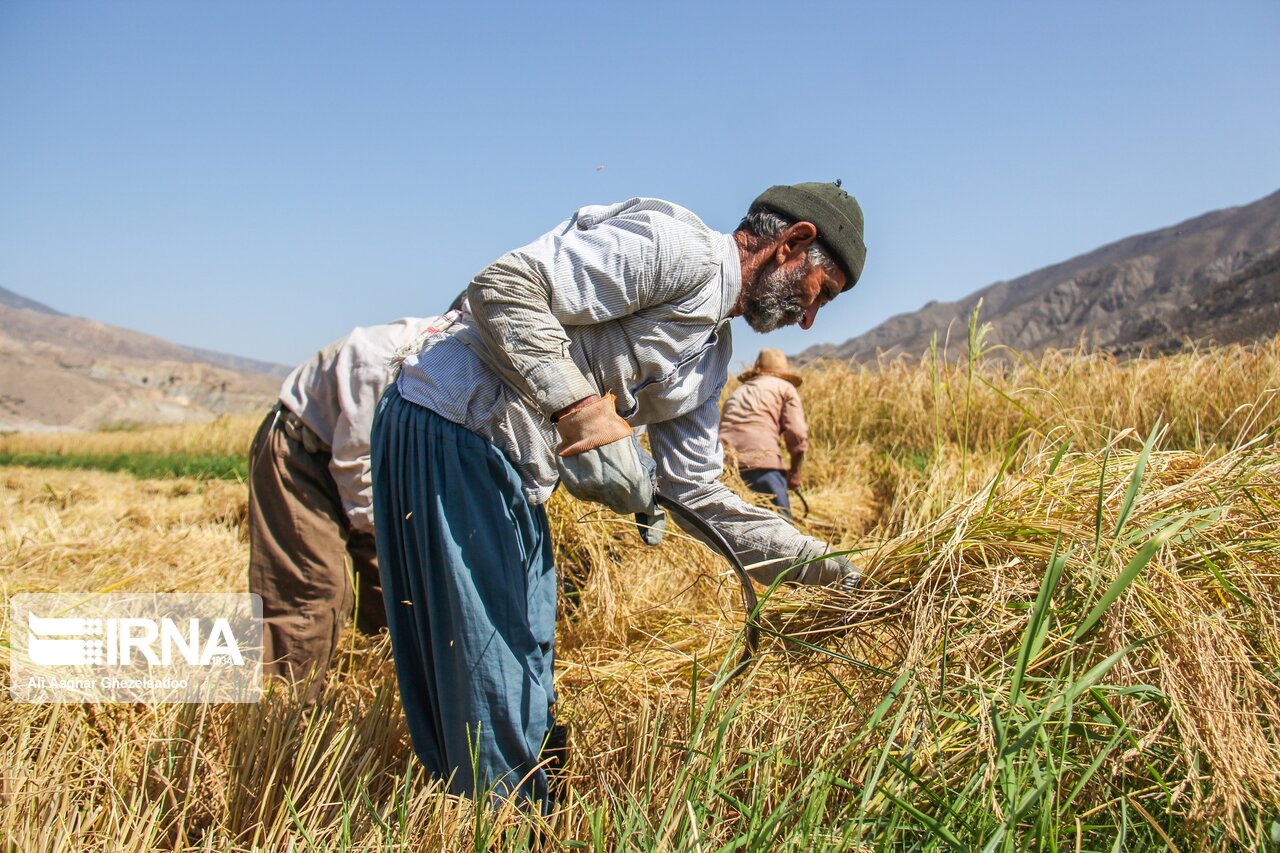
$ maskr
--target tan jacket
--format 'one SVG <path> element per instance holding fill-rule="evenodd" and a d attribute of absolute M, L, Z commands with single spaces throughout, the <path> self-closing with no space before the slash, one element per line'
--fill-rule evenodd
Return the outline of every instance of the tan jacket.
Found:
<path fill-rule="evenodd" d="M 808 450 L 807 428 L 798 392 L 789 381 L 772 375 L 762 374 L 754 377 L 735 390 L 724 405 L 720 424 L 719 437 L 729 457 L 736 459 L 740 468 L 787 470 L 780 452 L 778 437 L 782 436 L 791 456 Z"/>

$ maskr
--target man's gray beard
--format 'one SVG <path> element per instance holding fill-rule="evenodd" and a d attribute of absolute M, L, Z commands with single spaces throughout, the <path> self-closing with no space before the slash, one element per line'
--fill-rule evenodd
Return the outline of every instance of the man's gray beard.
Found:
<path fill-rule="evenodd" d="M 772 267 L 761 275 L 755 297 L 747 306 L 744 316 L 750 327 L 757 332 L 769 332 L 785 326 L 797 324 L 804 317 L 805 307 L 799 294 L 800 286 L 808 272 L 808 266 L 797 265 L 787 269 Z"/>

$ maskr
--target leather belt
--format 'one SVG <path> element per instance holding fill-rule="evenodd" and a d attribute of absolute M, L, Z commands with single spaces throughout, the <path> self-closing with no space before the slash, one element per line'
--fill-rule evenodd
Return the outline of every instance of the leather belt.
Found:
<path fill-rule="evenodd" d="M 277 418 L 277 424 L 289 438 L 301 444 L 310 453 L 331 453 L 331 446 L 322 440 L 316 432 L 306 425 L 302 419 L 288 408 L 278 403 L 279 412 Z"/>

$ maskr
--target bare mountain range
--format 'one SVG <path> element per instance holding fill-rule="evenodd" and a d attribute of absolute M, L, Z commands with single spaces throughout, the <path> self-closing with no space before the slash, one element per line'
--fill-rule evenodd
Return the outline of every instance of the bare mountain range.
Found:
<path fill-rule="evenodd" d="M 288 367 L 177 345 L 153 336 L 66 314 L 0 287 L 0 430 L 90 429 L 129 424 L 144 425 L 204 421 L 222 414 L 262 411 L 277 394 L 281 377 L 289 371 Z"/>
<path fill-rule="evenodd" d="M 827 344 L 811 347 L 796 357 L 801 362 L 823 357 L 864 362 L 901 355 L 918 356 L 928 351 L 935 333 L 941 346 L 950 329 L 953 356 L 957 338 L 963 338 L 968 316 L 981 298 L 981 320 L 993 324 L 989 340 L 1031 355 L 1050 348 L 1070 348 L 1080 345 L 1125 356 L 1145 352 L 1157 355 L 1176 351 L 1190 344 L 1225 344 L 1257 339 L 1280 332 L 1280 196 L 1278 192 L 1251 204 L 1214 211 L 1164 229 L 1130 237 L 1009 281 L 998 282 L 953 303 L 931 302 L 915 313 L 897 315 L 864 334 L 837 345 Z"/>
<path fill-rule="evenodd" d="M 963 337 L 966 318 L 981 298 L 983 320 L 994 326 L 989 339 L 1030 355 L 1048 348 L 1085 346 L 1121 354 L 1174 352 L 1191 342 L 1223 344 L 1257 339 L 1280 332 L 1280 196 L 1280 191 L 1252 204 L 1211 212 L 1171 227 L 1127 238 L 1010 281 L 995 283 L 955 303 L 931 302 L 915 313 L 899 315 L 844 344 L 811 346 L 796 358 L 801 362 L 823 357 L 862 361 L 926 353 L 934 336 Z M 275 396 L 288 367 L 177 345 L 156 337 L 65 314 L 0 287 L 0 430 L 89 429 L 120 424 L 176 423 L 206 420 L 220 414 L 263 410 Z"/>

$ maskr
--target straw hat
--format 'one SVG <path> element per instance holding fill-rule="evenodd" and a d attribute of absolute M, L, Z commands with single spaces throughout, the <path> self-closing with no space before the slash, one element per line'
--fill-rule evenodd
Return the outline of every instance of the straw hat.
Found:
<path fill-rule="evenodd" d="M 802 383 L 802 378 L 788 370 L 788 362 L 784 353 L 777 349 L 762 349 L 758 355 L 755 366 L 739 375 L 739 380 L 745 382 L 759 375 L 770 375 L 779 377 L 789 382 L 798 388 Z"/>

